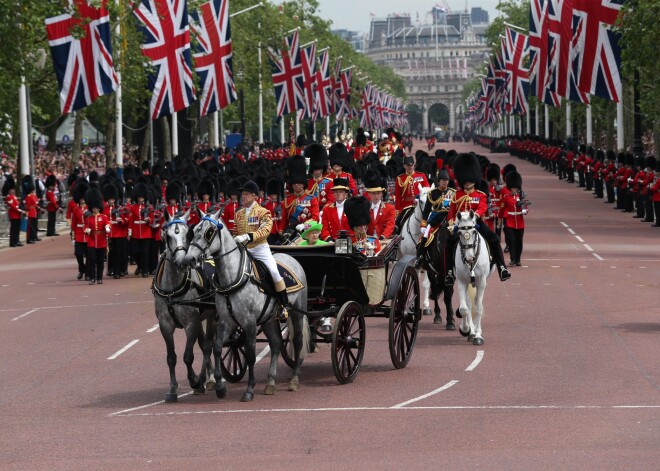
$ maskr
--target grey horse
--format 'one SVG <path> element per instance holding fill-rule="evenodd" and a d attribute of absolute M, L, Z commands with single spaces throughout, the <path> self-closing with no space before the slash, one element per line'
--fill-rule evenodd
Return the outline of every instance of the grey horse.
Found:
<path fill-rule="evenodd" d="M 211 357 L 213 338 L 215 331 L 215 307 L 213 303 L 213 295 L 206 294 L 202 288 L 192 282 L 191 268 L 186 265 L 185 258 L 188 247 L 188 212 L 179 218 L 172 218 L 165 211 L 166 223 L 164 227 L 165 251 L 159 261 L 152 287 L 155 300 L 155 309 L 161 333 L 165 341 L 167 352 L 167 362 L 170 374 L 170 388 L 166 395 L 166 402 L 177 402 L 177 385 L 175 369 L 177 358 L 174 343 L 174 332 L 177 327 L 182 328 L 186 335 L 186 344 L 184 354 L 188 380 L 196 394 L 204 394 L 207 372 L 212 370 Z M 193 368 L 194 355 L 193 350 L 196 340 L 202 350 L 204 358 L 200 374 L 196 374 Z M 207 305 L 202 304 L 205 296 L 208 300 Z M 204 330 L 203 320 L 207 322 Z M 209 384 L 209 388 L 214 386 Z"/>
<path fill-rule="evenodd" d="M 274 311 L 278 306 L 273 296 L 262 292 L 253 275 L 249 255 L 246 248 L 237 244 L 223 223 L 219 212 L 203 218 L 194 230 L 194 236 L 187 253 L 186 260 L 189 264 L 193 265 L 209 257 L 213 258 L 215 266 L 214 286 L 217 315 L 217 328 L 213 349 L 215 360 L 216 395 L 219 399 L 226 397 L 226 386 L 221 374 L 221 354 L 223 346 L 238 325 L 245 331 L 245 356 L 248 369 L 248 383 L 246 391 L 240 400 L 244 402 L 253 400 L 255 387 L 254 367 L 256 360 L 256 338 L 259 325 L 268 339 L 271 351 L 271 360 L 264 394 L 270 395 L 275 394 L 276 388 L 277 363 L 282 345 L 282 339 L 279 324 L 274 317 Z M 274 254 L 275 259 L 290 268 L 303 285 L 303 289 L 288 296 L 291 305 L 289 321 L 293 334 L 294 359 L 295 365 L 288 388 L 291 392 L 299 389 L 300 367 L 309 344 L 309 329 L 305 327 L 305 319 L 304 312 L 307 307 L 306 275 L 298 262 L 287 254 Z"/>

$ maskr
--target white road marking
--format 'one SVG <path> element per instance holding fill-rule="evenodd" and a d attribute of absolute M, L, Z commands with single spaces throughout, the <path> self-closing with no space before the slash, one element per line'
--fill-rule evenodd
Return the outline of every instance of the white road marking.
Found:
<path fill-rule="evenodd" d="M 569 228 L 567 229 L 570 234 L 574 235 L 576 234 L 575 231 Z"/>
<path fill-rule="evenodd" d="M 551 266 L 551 268 L 560 268 L 560 266 Z"/>
<path fill-rule="evenodd" d="M 35 311 L 39 310 L 39 308 L 35 308 L 35 309 L 29 311 L 12 319 L 11 320 L 11 321 L 15 321 L 20 319 L 30 314 L 35 312 Z"/>
<path fill-rule="evenodd" d="M 159 324 L 157 324 L 147 330 L 146 332 L 148 333 L 152 333 L 153 332 L 159 328 Z"/>
<path fill-rule="evenodd" d="M 108 357 L 108 360 L 113 360 L 125 352 L 134 345 L 139 342 L 139 339 L 135 339 L 112 355 L 113 356 Z"/>
<path fill-rule="evenodd" d="M 35 283 L 33 282 L 31 282 L 26 284 L 30 285 L 35 285 Z"/>
<path fill-rule="evenodd" d="M 614 266 L 610 266 L 611 269 L 615 269 L 618 267 Z"/>
<path fill-rule="evenodd" d="M 270 351 L 270 350 L 269 346 L 266 346 L 257 356 L 255 362 L 255 364 L 265 357 Z"/>
<path fill-rule="evenodd" d="M 592 253 L 593 256 L 597 259 L 601 261 L 605 261 L 603 260 L 605 259 L 596 253 Z"/>
<path fill-rule="evenodd" d="M 132 408 L 127 409 L 109 414 L 110 417 L 134 411 L 143 409 L 149 407 L 162 404 L 166 401 L 162 400 L 160 401 L 159 401 L 144 405 Z M 193 394 L 193 390 L 183 394 L 179 394 L 177 398 L 180 398 Z"/>
<path fill-rule="evenodd" d="M 645 269 L 648 267 L 642 266 L 638 267 L 641 269 Z"/>
<path fill-rule="evenodd" d="M 291 408 L 269 409 L 246 409 L 195 411 L 180 411 L 128 414 L 122 411 L 109 414 L 110 417 L 170 416 L 187 415 L 254 413 L 334 412 L 371 411 L 405 411 L 448 410 L 509 410 L 513 411 L 526 410 L 622 410 L 631 409 L 635 410 L 654 409 L 660 409 L 660 405 L 575 405 L 571 406 L 551 405 L 502 405 L 500 406 L 423 406 L 401 407 L 337 407 L 315 408 Z M 156 403 L 125 410 L 130 411 L 163 403 L 164 400 Z"/>
<path fill-rule="evenodd" d="M 564 222 L 560 222 L 560 224 L 567 228 L 569 227 L 568 224 L 567 224 Z"/>
<path fill-rule="evenodd" d="M 589 267 L 585 266 L 580 266 L 580 269 L 586 269 Z"/>
<path fill-rule="evenodd" d="M 583 240 L 580 236 L 576 235 L 575 234 L 575 238 L 581 243 L 584 243 L 584 238 Z"/>
<path fill-rule="evenodd" d="M 591 246 L 585 243 L 584 245 L 583 243 L 583 245 L 588 251 L 593 252 L 594 250 Z"/>
<path fill-rule="evenodd" d="M 484 356 L 484 351 L 482 350 L 478 350 L 476 354 L 476 356 L 472 363 L 464 370 L 467 371 L 473 371 L 479 364 L 482 360 Z"/>
<path fill-rule="evenodd" d="M 135 301 L 110 303 L 90 304 L 69 305 L 49 306 L 42 306 L 36 308 L 38 309 L 59 309 L 70 308 L 87 307 L 110 306 L 116 306 L 123 305 L 152 303 L 155 301 L 151 300 L 149 301 Z M 0 309 L 0 312 L 5 312 L 18 310 L 22 310 L 25 308 L 8 308 L 6 309 Z M 25 301 L 23 300 L 16 300 L 19 301 Z"/>
<path fill-rule="evenodd" d="M 396 405 L 389 407 L 392 409 L 402 408 L 412 403 L 422 400 L 426 398 L 434 395 L 447 389 L 448 389 L 459 382 L 458 380 L 452 380 L 441 387 L 435 390 L 428 393 L 409 400 Z"/>

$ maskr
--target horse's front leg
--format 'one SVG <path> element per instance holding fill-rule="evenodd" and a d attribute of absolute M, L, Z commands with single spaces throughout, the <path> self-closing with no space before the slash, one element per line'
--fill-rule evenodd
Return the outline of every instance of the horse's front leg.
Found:
<path fill-rule="evenodd" d="M 485 292 L 486 285 L 485 280 L 478 284 L 477 287 L 475 296 L 474 307 L 474 323 L 475 327 L 474 332 L 475 337 L 473 340 L 473 345 L 483 345 L 484 343 L 482 332 L 482 327 L 481 325 L 484 312 L 483 307 L 483 299 Z"/>
<path fill-rule="evenodd" d="M 288 388 L 289 391 L 298 391 L 299 387 L 299 378 L 301 370 L 301 366 L 304 356 L 303 351 L 304 347 L 306 349 L 309 342 L 309 326 L 305 320 L 306 316 L 300 314 L 296 314 L 290 317 L 291 321 L 288 328 L 293 329 L 292 335 L 292 339 L 294 350 L 294 356 L 295 366 L 293 369 L 293 376 L 289 383 Z"/>
<path fill-rule="evenodd" d="M 186 338 L 186 344 L 184 352 L 184 362 L 187 368 L 187 375 L 190 386 L 194 390 L 196 394 L 203 394 L 205 391 L 203 387 L 203 381 L 201 381 L 199 376 L 195 372 L 193 367 L 194 359 L 194 347 L 196 342 L 198 341 L 200 328 L 200 323 L 197 317 L 193 314 L 191 317 L 196 318 L 198 321 L 192 321 L 188 323 L 185 328 Z"/>
<path fill-rule="evenodd" d="M 175 325 L 165 307 L 161 307 L 160 310 L 165 310 L 166 314 L 163 318 L 159 318 L 159 328 L 166 345 L 167 357 L 167 362 L 170 378 L 170 388 L 165 399 L 166 402 L 177 402 L 177 394 L 178 384 L 176 380 L 176 369 L 177 357 L 175 349 L 174 338 Z M 159 310 L 157 301 L 157 314 Z"/>
<path fill-rule="evenodd" d="M 446 330 L 455 330 L 454 317 L 454 313 L 452 301 L 453 294 L 454 290 L 453 286 L 445 286 L 443 290 L 444 303 L 446 308 L 447 315 L 446 316 Z"/>
<path fill-rule="evenodd" d="M 205 326 L 203 334 L 203 343 L 199 346 L 202 350 L 204 359 L 203 362 L 203 376 L 205 379 L 205 389 L 208 390 L 215 389 L 216 382 L 214 378 L 211 356 L 213 352 L 213 343 L 216 333 L 215 314 L 215 310 L 210 310 L 202 311 L 205 318 Z"/>
<path fill-rule="evenodd" d="M 419 276 L 422 281 L 421 285 L 422 287 L 422 291 L 421 293 L 423 301 L 423 305 L 422 314 L 425 315 L 430 315 L 431 313 L 429 298 L 431 290 L 431 287 L 428 274 L 425 270 L 419 270 Z"/>
<path fill-rule="evenodd" d="M 277 365 L 281 351 L 282 343 L 279 323 L 273 317 L 263 325 L 263 331 L 268 340 L 271 353 L 269 370 L 268 375 L 268 382 L 264 390 L 264 395 L 274 395 L 276 391 Z"/>
<path fill-rule="evenodd" d="M 230 331 L 224 320 L 219 319 L 216 324 L 216 335 L 213 344 L 213 352 L 215 365 L 214 376 L 216 382 L 215 389 L 217 397 L 221 399 L 226 397 L 227 392 L 227 388 L 223 378 L 221 369 L 222 359 L 222 349 L 225 342 L 227 341 Z"/>
<path fill-rule="evenodd" d="M 248 382 L 246 391 L 241 398 L 241 402 L 249 402 L 253 400 L 254 396 L 254 387 L 256 383 L 254 372 L 254 369 L 256 361 L 256 322 L 252 319 L 247 321 L 246 325 L 244 326 L 245 334 L 245 355 L 248 371 Z"/>
<path fill-rule="evenodd" d="M 462 320 L 461 324 L 459 328 L 461 335 L 466 336 L 471 335 L 471 324 L 472 324 L 470 308 L 468 304 L 470 302 L 467 290 L 467 284 L 459 283 L 457 288 L 459 297 L 459 306 L 458 311 Z"/>

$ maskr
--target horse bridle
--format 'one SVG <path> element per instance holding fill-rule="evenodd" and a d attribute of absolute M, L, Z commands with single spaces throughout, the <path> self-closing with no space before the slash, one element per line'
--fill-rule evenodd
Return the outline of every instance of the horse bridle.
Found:
<path fill-rule="evenodd" d="M 187 222 L 181 219 L 174 219 L 165 224 L 163 228 L 164 231 L 167 231 L 168 228 L 173 225 L 176 225 L 175 229 L 175 233 L 178 234 L 179 230 L 178 224 L 183 224 L 187 226 Z M 171 253 L 171 260 L 168 260 L 173 263 L 175 256 L 178 251 L 182 251 L 186 252 L 187 248 L 179 244 Z M 169 245 L 169 237 L 166 232 L 166 238 L 168 238 L 166 242 L 167 248 L 170 249 Z"/>
<path fill-rule="evenodd" d="M 480 237 L 479 233 L 475 231 L 475 236 L 472 243 L 464 243 L 464 239 L 469 241 L 470 237 L 469 232 L 463 236 L 459 235 L 459 242 L 461 253 L 461 258 L 464 264 L 466 264 L 470 268 L 470 272 L 472 279 L 474 276 L 474 267 L 478 258 L 480 254 L 480 246 L 479 241 Z M 475 250 L 475 254 L 472 263 L 467 261 L 465 255 L 466 251 L 470 249 Z M 458 226 L 458 232 L 465 231 L 471 231 L 476 229 L 476 225 Z"/>

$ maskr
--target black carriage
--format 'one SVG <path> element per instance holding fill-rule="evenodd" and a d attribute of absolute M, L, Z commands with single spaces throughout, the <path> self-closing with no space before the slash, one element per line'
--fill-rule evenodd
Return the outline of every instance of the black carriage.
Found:
<path fill-rule="evenodd" d="M 353 250 L 346 239 L 335 244 L 308 247 L 292 245 L 271 247 L 274 252 L 286 253 L 296 259 L 304 269 L 307 279 L 308 301 L 306 313 L 317 342 L 332 343 L 331 355 L 334 373 L 339 382 L 343 384 L 351 382 L 358 374 L 364 353 L 366 336 L 365 317 L 383 317 L 389 319 L 389 350 L 392 363 L 397 368 L 404 368 L 411 358 L 421 317 L 419 281 L 413 265 L 414 257 L 408 255 L 396 261 L 397 252 L 401 237 L 397 236 L 383 245 L 383 249 L 377 256 L 369 257 Z M 239 381 L 245 372 L 242 332 L 237 329 L 223 351 L 223 376 L 229 381 Z M 282 332 L 284 341 L 282 355 L 287 365 L 293 367 L 293 361 L 288 352 L 289 333 L 284 322 Z M 321 332 L 319 320 L 324 317 L 335 317 L 335 323 L 331 333 Z"/>

